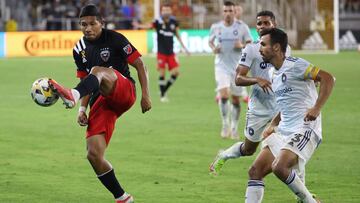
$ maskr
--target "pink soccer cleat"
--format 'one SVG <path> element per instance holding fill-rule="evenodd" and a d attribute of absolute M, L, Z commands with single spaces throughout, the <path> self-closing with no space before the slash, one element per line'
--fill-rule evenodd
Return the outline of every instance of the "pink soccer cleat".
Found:
<path fill-rule="evenodd" d="M 132 196 L 130 195 L 129 195 L 123 200 L 115 200 L 115 203 L 134 203 L 134 200 Z"/>
<path fill-rule="evenodd" d="M 72 93 L 70 89 L 65 88 L 59 84 L 54 80 L 53 79 L 49 79 L 49 85 L 52 90 L 63 100 L 63 104 L 69 109 L 73 108 L 76 104 L 76 102 Z"/>

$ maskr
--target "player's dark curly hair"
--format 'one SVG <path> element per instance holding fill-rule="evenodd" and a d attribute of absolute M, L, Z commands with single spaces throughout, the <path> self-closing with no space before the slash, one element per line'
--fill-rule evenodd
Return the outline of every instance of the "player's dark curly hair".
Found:
<path fill-rule="evenodd" d="M 103 21 L 103 19 L 97 7 L 93 4 L 89 4 L 83 7 L 82 8 L 80 13 L 79 18 L 86 16 L 95 16 L 99 21 Z"/>
<path fill-rule="evenodd" d="M 224 6 L 235 6 L 235 3 L 231 1 L 225 1 L 224 4 Z"/>
<path fill-rule="evenodd" d="M 270 41 L 271 45 L 278 43 L 280 44 L 281 50 L 284 54 L 285 53 L 288 45 L 288 37 L 286 33 L 280 29 L 276 28 L 270 28 L 272 29 L 263 30 L 265 31 L 261 33 L 261 36 L 270 35 Z"/>
<path fill-rule="evenodd" d="M 258 12 L 256 16 L 256 18 L 260 16 L 269 16 L 273 22 L 274 20 L 275 22 L 275 16 L 273 12 L 268 10 L 265 10 Z"/>

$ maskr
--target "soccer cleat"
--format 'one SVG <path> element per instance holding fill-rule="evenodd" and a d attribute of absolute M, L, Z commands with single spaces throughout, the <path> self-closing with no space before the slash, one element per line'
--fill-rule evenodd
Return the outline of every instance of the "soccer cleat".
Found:
<path fill-rule="evenodd" d="M 321 203 L 321 201 L 317 198 L 315 194 L 312 194 L 312 196 L 317 203 Z M 298 197 L 296 196 L 297 203 L 304 203 L 304 201 L 303 201 Z"/>
<path fill-rule="evenodd" d="M 115 203 L 134 203 L 134 200 L 132 196 L 128 194 L 128 196 L 123 200 L 115 200 Z"/>
<path fill-rule="evenodd" d="M 167 96 L 164 96 L 160 98 L 160 102 L 165 103 L 169 102 L 169 100 Z"/>
<path fill-rule="evenodd" d="M 54 80 L 53 79 L 49 79 L 49 85 L 52 90 L 63 100 L 63 104 L 67 107 L 65 108 L 73 108 L 76 104 L 75 100 L 71 91 L 71 89 L 64 88 L 64 87 L 59 84 Z"/>
<path fill-rule="evenodd" d="M 214 160 L 211 164 L 209 168 L 210 173 L 211 175 L 215 175 L 215 176 L 219 174 L 221 169 L 224 165 L 226 161 L 226 159 L 222 158 L 221 153 L 222 155 L 223 150 L 220 150 L 216 156 Z"/>

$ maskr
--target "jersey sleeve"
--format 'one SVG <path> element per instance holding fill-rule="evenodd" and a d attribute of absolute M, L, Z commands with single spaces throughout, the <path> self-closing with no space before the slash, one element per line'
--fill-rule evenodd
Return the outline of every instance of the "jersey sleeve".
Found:
<path fill-rule="evenodd" d="M 141 55 L 135 47 L 130 43 L 126 37 L 121 34 L 120 34 L 115 38 L 117 38 L 116 40 L 118 43 L 118 48 L 120 49 L 120 53 L 122 57 L 126 60 L 127 60 L 128 63 L 132 63 L 141 56 Z"/>
<path fill-rule="evenodd" d="M 83 78 L 87 76 L 88 74 L 86 70 L 86 68 L 84 64 L 82 63 L 82 59 L 81 54 L 83 53 L 79 52 L 79 50 L 75 47 L 74 46 L 73 53 L 73 58 L 77 68 L 76 75 L 77 78 Z"/>
<path fill-rule="evenodd" d="M 300 59 L 299 60 L 295 62 L 294 72 L 296 77 L 301 80 L 315 80 L 320 70 L 317 66 L 315 66 L 306 60 Z"/>
<path fill-rule="evenodd" d="M 216 38 L 216 34 L 215 29 L 216 31 L 216 25 L 214 24 L 212 24 L 210 28 L 209 37 L 209 41 L 211 41 L 215 39 Z"/>
<path fill-rule="evenodd" d="M 254 55 L 250 44 L 246 46 L 242 51 L 242 53 L 239 61 L 239 65 L 242 65 L 248 67 L 250 70 L 251 64 L 252 64 L 254 59 Z"/>
<path fill-rule="evenodd" d="M 242 41 L 243 40 L 244 42 L 248 41 L 252 41 L 251 33 L 249 28 L 248 25 L 244 24 L 243 29 L 244 29 L 244 33 Z"/>
<path fill-rule="evenodd" d="M 153 29 L 157 29 L 158 25 L 158 21 L 159 20 L 155 19 L 154 20 L 152 23 L 152 27 Z"/>

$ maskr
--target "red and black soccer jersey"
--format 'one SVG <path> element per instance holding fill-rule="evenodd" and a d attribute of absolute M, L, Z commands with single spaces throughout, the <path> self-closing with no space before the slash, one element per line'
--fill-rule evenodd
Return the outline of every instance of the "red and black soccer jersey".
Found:
<path fill-rule="evenodd" d="M 174 53 L 173 48 L 173 38 L 176 32 L 176 29 L 179 25 L 176 19 L 172 16 L 167 23 L 162 18 L 158 19 L 157 19 L 153 22 L 153 26 L 157 33 L 157 41 L 158 53 L 164 54 L 166 55 L 170 55 Z"/>
<path fill-rule="evenodd" d="M 130 43 L 126 37 L 121 34 L 111 30 L 103 29 L 101 35 L 98 39 L 94 41 L 90 41 L 83 37 L 78 41 L 73 50 L 73 55 L 77 68 L 77 77 L 82 78 L 88 75 L 94 66 L 110 67 L 111 66 L 118 71 L 124 76 L 134 82 L 130 75 L 128 63 L 131 63 L 141 56 L 141 55 L 134 46 Z"/>

